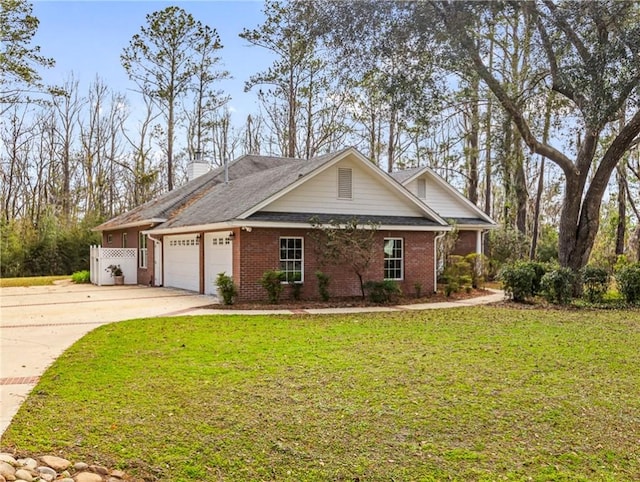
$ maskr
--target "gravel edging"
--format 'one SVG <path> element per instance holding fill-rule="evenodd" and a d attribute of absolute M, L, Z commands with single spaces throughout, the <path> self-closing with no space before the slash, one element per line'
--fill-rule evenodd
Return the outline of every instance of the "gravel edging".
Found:
<path fill-rule="evenodd" d="M 16 458 L 16 455 L 8 453 L 0 453 L 0 482 L 105 482 L 138 482 L 142 480 L 130 478 L 122 471 L 109 469 L 99 465 L 92 465 L 82 462 L 73 463 L 66 459 L 56 456 L 47 455 L 41 456 L 36 459 L 29 457 Z"/>

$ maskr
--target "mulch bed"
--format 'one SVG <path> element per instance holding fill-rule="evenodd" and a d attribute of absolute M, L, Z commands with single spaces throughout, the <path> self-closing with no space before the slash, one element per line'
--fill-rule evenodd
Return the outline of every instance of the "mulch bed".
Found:
<path fill-rule="evenodd" d="M 373 303 L 366 299 L 359 297 L 345 297 L 343 298 L 333 298 L 326 302 L 315 300 L 302 300 L 282 299 L 277 305 L 266 302 L 268 301 L 235 303 L 232 305 L 214 304 L 201 307 L 203 309 L 257 310 L 297 310 L 331 308 L 344 308 L 382 306 L 386 306 Z M 483 289 L 474 289 L 469 292 L 463 291 L 456 293 L 452 293 L 448 298 L 441 289 L 436 293 L 418 298 L 409 296 L 402 296 L 387 306 L 391 306 L 415 304 L 427 303 L 446 302 L 468 299 L 491 294 L 491 292 Z"/>

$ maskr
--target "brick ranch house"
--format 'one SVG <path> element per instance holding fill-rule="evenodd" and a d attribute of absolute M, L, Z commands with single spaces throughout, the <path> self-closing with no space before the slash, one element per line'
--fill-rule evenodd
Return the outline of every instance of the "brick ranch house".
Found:
<path fill-rule="evenodd" d="M 358 277 L 346 267 L 322 265 L 313 246 L 311 218 L 323 223 L 342 222 L 357 218 L 359 223 L 376 222 L 379 254 L 364 277 L 368 280 L 391 279 L 397 281 L 404 293 L 412 293 L 416 283 L 420 283 L 424 292 L 436 291 L 436 243 L 438 238 L 452 229 L 452 222 L 458 223 L 462 250 L 482 252 L 482 232 L 497 225 L 430 169 L 423 168 L 395 179 L 369 161 L 353 147 L 337 152 L 307 160 L 251 155 L 245 155 L 229 163 L 227 167 L 205 173 L 182 186 L 93 228 L 102 233 L 103 246 L 107 248 L 135 248 L 137 253 L 137 273 L 128 283 L 179 288 L 207 294 L 216 294 L 215 277 L 224 271 L 234 279 L 241 301 L 262 300 L 267 297 L 259 281 L 266 270 L 282 269 L 289 279 L 298 279 L 303 283 L 302 296 L 310 300 L 319 296 L 315 271 L 320 269 L 331 277 L 330 290 L 332 297 L 360 295 Z"/>

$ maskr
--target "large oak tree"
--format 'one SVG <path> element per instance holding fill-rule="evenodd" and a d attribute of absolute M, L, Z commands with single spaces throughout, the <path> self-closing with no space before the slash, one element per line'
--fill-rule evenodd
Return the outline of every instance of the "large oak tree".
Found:
<path fill-rule="evenodd" d="M 353 42 L 358 42 L 358 32 L 354 31 L 351 12 L 357 11 L 356 21 L 359 31 L 376 33 L 366 38 L 382 44 L 393 44 L 395 39 L 385 39 L 385 30 L 366 28 L 382 21 L 399 22 L 405 20 L 404 24 L 389 32 L 403 31 L 406 38 L 432 38 L 431 47 L 441 60 L 442 68 L 463 77 L 473 71 L 491 91 L 531 152 L 542 156 L 559 167 L 563 174 L 564 190 L 559 229 L 559 258 L 561 265 L 577 270 L 588 262 L 600 221 L 600 206 L 614 170 L 640 133 L 640 3 L 628 1 L 592 1 L 588 2 L 543 0 L 524 2 L 498 2 L 440 1 L 418 2 L 340 2 L 328 0 L 322 3 L 333 35 L 343 35 Z M 518 86 L 505 76 L 491 60 L 491 36 L 484 35 L 489 28 L 500 29 L 495 19 L 518 14 L 528 23 L 530 56 L 529 81 Z M 566 121 L 554 135 L 542 135 L 532 124 L 544 110 L 543 101 L 536 107 L 534 102 L 523 102 L 527 98 L 547 99 L 551 90 L 562 105 Z M 617 125 L 624 109 L 626 122 L 621 126 Z M 566 142 L 568 136 L 578 142 Z M 362 49 L 351 49 L 363 55 Z M 538 96 L 530 96 L 533 88 Z"/>

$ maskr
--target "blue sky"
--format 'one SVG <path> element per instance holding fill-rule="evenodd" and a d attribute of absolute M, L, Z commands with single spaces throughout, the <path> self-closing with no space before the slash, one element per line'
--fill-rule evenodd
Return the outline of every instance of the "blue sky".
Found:
<path fill-rule="evenodd" d="M 264 21 L 262 1 L 179 1 L 169 2 L 147 1 L 52 1 L 36 0 L 33 4 L 33 14 L 41 21 L 33 43 L 40 46 L 42 54 L 55 60 L 55 68 L 41 71 L 44 82 L 60 85 L 73 73 L 80 82 L 81 94 L 85 94 L 88 86 L 97 75 L 115 91 L 126 93 L 132 102 L 138 94 L 128 91 L 133 87 L 120 63 L 120 54 L 135 33 L 139 32 L 141 26 L 146 25 L 146 15 L 171 5 L 177 5 L 189 12 L 198 20 L 217 30 L 224 48 L 219 52 L 225 67 L 234 78 L 221 83 L 220 88 L 233 97 L 230 104 L 240 119 L 257 110 L 256 96 L 252 93 L 244 93 L 244 83 L 251 75 L 263 70 L 271 63 L 264 49 L 249 46 L 247 42 L 237 36 L 245 28 L 254 29 Z"/>

